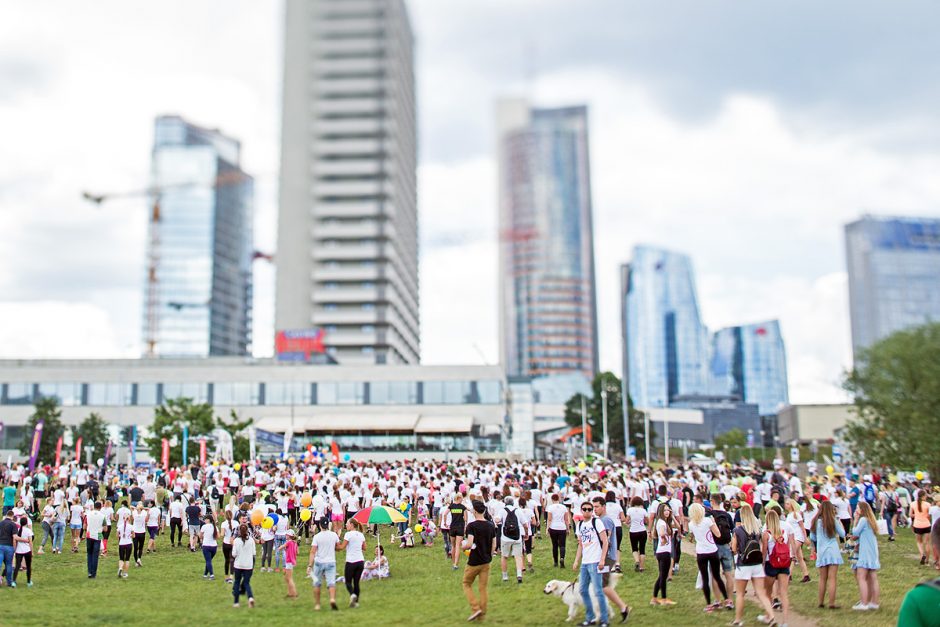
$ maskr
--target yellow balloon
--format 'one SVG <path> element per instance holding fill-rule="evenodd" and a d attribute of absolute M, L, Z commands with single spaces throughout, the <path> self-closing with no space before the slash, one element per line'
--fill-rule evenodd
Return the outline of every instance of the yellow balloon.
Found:
<path fill-rule="evenodd" d="M 579 469 L 584 470 L 587 466 L 587 465 L 584 461 L 580 461 L 582 462 L 579 462 L 578 467 Z"/>
<path fill-rule="evenodd" d="M 312 516 L 311 510 L 307 509 L 302 509 L 300 513 L 300 519 L 305 522 L 309 520 Z"/>
<path fill-rule="evenodd" d="M 403 512 L 407 510 L 407 504 L 403 502 L 403 503 L 400 504 L 399 509 Z"/>
<path fill-rule="evenodd" d="M 308 492 L 304 492 L 301 497 L 301 505 L 304 507 L 309 507 L 312 503 L 312 495 Z"/>
<path fill-rule="evenodd" d="M 217 461 L 213 461 L 212 465 L 213 467 L 217 467 L 219 466 L 219 462 L 216 460 Z"/>
<path fill-rule="evenodd" d="M 416 526 L 415 524 L 414 530 L 416 533 L 420 533 L 423 532 L 424 528 L 423 525 L 419 524 L 417 524 Z"/>
<path fill-rule="evenodd" d="M 234 470 L 236 471 L 240 471 L 241 467 L 241 464 L 239 463 L 235 463 L 234 466 Z"/>
<path fill-rule="evenodd" d="M 469 550 L 471 549 L 467 549 L 463 551 L 466 556 L 469 556 L 471 551 Z"/>
<path fill-rule="evenodd" d="M 260 509 L 256 509 L 251 512 L 250 516 L 250 520 L 253 525 L 257 525 L 261 524 L 265 517 L 265 512 Z"/>
<path fill-rule="evenodd" d="M 833 466 L 832 465 L 828 465 L 826 468 L 827 475 L 828 474 L 833 474 L 835 470 Z"/>
<path fill-rule="evenodd" d="M 923 480 L 924 476 L 925 476 L 923 472 L 921 471 L 916 471 L 915 476 L 915 478 L 919 481 Z"/>
<path fill-rule="evenodd" d="M 261 525 L 264 529 L 268 529 L 272 528 L 274 524 L 274 520 L 270 516 L 266 516 L 263 520 L 261 524 Z"/>

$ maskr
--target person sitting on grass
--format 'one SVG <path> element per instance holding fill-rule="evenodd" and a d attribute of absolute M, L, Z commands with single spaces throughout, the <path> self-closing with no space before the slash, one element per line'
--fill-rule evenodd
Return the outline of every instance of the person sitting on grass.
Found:
<path fill-rule="evenodd" d="M 366 562 L 362 576 L 362 580 L 384 579 L 390 577 L 390 569 L 388 560 L 385 556 L 383 547 L 377 546 L 375 550 L 375 560 Z"/>

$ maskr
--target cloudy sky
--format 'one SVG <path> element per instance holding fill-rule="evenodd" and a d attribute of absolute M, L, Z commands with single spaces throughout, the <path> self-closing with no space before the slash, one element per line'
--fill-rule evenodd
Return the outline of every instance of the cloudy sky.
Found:
<path fill-rule="evenodd" d="M 839 373 L 851 361 L 842 225 L 863 213 L 940 216 L 940 39 L 935 34 L 940 5 L 924 0 L 888 4 L 866 0 L 774 2 L 579 0 L 410 0 L 416 35 L 420 146 L 420 203 L 423 358 L 428 364 L 497 361 L 496 212 L 493 111 L 498 96 L 527 96 L 540 105 L 589 104 L 602 366 L 619 372 L 618 269 L 636 243 L 658 244 L 688 253 L 694 258 L 705 322 L 712 327 L 772 318 L 781 318 L 788 350 L 791 397 L 796 402 L 839 401 Z M 282 3 L 245 0 L 79 3 L 60 1 L 6 4 L 0 26 L 0 356 L 136 356 L 140 350 L 146 218 L 144 201 L 131 199 L 96 208 L 80 201 L 81 190 L 133 190 L 146 186 L 154 116 L 174 112 L 242 139 L 244 166 L 257 177 L 256 238 L 258 249 L 275 250 L 281 69 Z M 256 355 L 270 354 L 273 331 L 273 267 L 256 266 Z"/>

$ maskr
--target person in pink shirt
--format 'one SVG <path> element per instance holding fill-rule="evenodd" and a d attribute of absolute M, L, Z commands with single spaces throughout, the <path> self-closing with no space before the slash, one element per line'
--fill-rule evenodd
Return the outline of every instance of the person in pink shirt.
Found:
<path fill-rule="evenodd" d="M 283 551 L 285 559 L 284 576 L 288 591 L 287 598 L 297 598 L 296 586 L 293 577 L 293 571 L 296 565 L 298 549 L 293 529 L 288 529 L 286 536 L 286 542 L 274 551 Z"/>

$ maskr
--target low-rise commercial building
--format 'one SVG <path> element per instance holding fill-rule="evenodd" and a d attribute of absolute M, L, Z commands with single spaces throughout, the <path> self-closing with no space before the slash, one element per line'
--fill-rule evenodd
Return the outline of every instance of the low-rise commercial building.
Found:
<path fill-rule="evenodd" d="M 853 406 L 846 404 L 815 404 L 813 405 L 790 405 L 782 409 L 778 414 L 778 425 L 779 441 L 783 444 L 796 442 L 801 443 L 810 443 L 815 440 L 818 442 L 832 440 L 836 437 L 835 432 L 843 428 L 853 414 Z"/>

